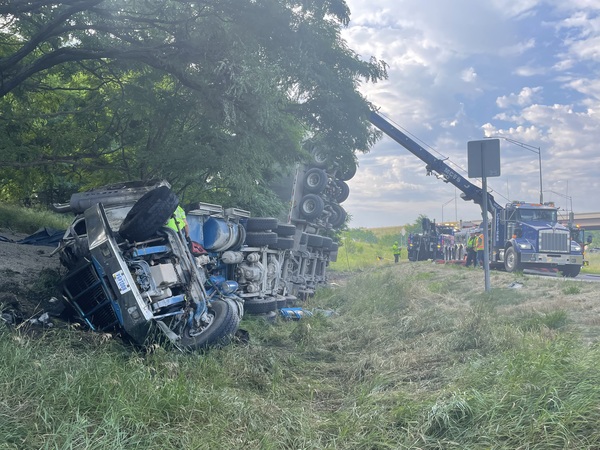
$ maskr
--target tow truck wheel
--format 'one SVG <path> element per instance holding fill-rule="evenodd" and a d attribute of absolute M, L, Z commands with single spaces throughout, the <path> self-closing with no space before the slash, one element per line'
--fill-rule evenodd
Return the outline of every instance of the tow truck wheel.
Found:
<path fill-rule="evenodd" d="M 513 247 L 509 247 L 505 253 L 504 260 L 505 270 L 508 272 L 513 272 L 522 271 L 522 267 L 519 256 Z"/>
<path fill-rule="evenodd" d="M 169 219 L 178 206 L 178 200 L 176 195 L 166 186 L 162 186 L 143 195 L 133 206 L 126 216 L 119 229 L 121 236 L 131 241 L 144 241 L 156 233 Z"/>
<path fill-rule="evenodd" d="M 237 309 L 231 300 L 218 299 L 212 302 L 208 309 L 208 313 L 212 320 L 199 334 L 194 334 L 194 330 L 188 326 L 183 331 L 179 344 L 184 348 L 190 350 L 195 350 L 204 349 L 213 346 L 225 345 L 229 343 L 232 337 L 235 333 L 239 325 L 240 319 L 237 313 Z"/>

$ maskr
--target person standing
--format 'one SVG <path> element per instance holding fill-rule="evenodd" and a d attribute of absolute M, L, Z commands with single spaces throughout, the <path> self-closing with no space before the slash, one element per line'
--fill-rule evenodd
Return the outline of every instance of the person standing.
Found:
<path fill-rule="evenodd" d="M 482 233 L 477 235 L 476 249 L 477 255 L 477 266 L 483 268 L 484 264 L 484 234 Z"/>
<path fill-rule="evenodd" d="M 395 264 L 396 263 L 398 263 L 400 258 L 401 252 L 401 247 L 399 246 L 397 241 L 396 240 L 392 246 L 392 250 L 394 257 Z"/>
<path fill-rule="evenodd" d="M 476 266 L 476 252 L 477 234 L 472 234 L 469 238 L 467 242 L 467 254 L 466 267 L 470 267 L 471 265 Z"/>

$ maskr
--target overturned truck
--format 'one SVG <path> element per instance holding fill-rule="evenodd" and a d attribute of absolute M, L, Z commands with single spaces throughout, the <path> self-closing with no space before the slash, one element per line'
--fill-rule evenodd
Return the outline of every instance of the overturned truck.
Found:
<path fill-rule="evenodd" d="M 309 164 L 298 166 L 293 184 L 288 220 L 266 217 L 252 217 L 248 211 L 200 202 L 194 203 L 187 208 L 188 233 L 165 226 L 178 206 L 178 200 L 167 181 L 123 182 L 73 194 L 68 203 L 53 205 L 56 211 L 76 213 L 76 217 L 64 235 L 57 250 L 62 264 L 69 270 L 61 284 L 64 299 L 70 311 L 92 330 L 118 333 L 141 347 L 165 339 L 181 350 L 196 350 L 228 343 L 235 334 L 244 314 L 274 314 L 278 310 L 311 296 L 319 286 L 327 282 L 326 266 L 337 258 L 337 244 L 333 239 L 335 230 L 345 222 L 345 212 L 339 204 L 347 195 L 347 185 L 335 175 L 337 168 L 314 167 Z M 314 168 L 324 180 L 316 180 Z"/>

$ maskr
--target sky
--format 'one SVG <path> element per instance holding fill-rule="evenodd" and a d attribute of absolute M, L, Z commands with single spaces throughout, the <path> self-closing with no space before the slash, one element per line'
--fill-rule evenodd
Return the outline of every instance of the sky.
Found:
<path fill-rule="evenodd" d="M 497 202 L 503 205 L 513 200 L 540 202 L 540 156 L 541 162 L 543 201 L 554 201 L 562 213 L 600 212 L 600 21 L 600 0 L 543 1 L 539 0 L 452 0 L 345 0 L 351 12 L 351 21 L 341 34 L 349 47 L 364 59 L 375 57 L 388 63 L 388 79 L 377 83 L 362 83 L 359 89 L 366 99 L 378 107 L 381 114 L 425 148 L 467 178 L 467 142 L 500 136 L 501 176 L 487 179 L 488 187 Z M 426 176 L 425 164 L 401 145 L 385 135 L 367 154 L 358 154 L 358 173 L 349 181 L 350 197 L 342 204 L 351 217 L 350 228 L 400 226 L 412 223 L 422 214 L 438 222 L 481 219 L 481 207 L 460 198 L 461 191 L 433 176 Z M 474 184 L 481 186 L 480 179 L 470 179 Z"/>

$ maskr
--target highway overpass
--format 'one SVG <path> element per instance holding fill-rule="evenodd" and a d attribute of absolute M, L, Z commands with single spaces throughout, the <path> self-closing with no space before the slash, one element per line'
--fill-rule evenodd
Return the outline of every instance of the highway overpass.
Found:
<path fill-rule="evenodd" d="M 574 213 L 574 217 L 573 224 L 578 225 L 586 230 L 600 230 L 600 212 L 593 212 L 589 213 Z M 478 220 L 461 221 L 462 228 L 468 228 L 474 226 L 479 226 L 481 222 L 481 219 L 476 219 Z M 559 222 L 565 225 L 567 225 L 569 221 L 568 214 L 563 214 L 565 215 L 559 213 Z"/>
<path fill-rule="evenodd" d="M 573 224 L 578 225 L 583 228 L 587 230 L 600 230 L 600 212 L 592 212 L 590 213 L 574 213 L 574 217 Z M 562 217 L 561 215 L 559 221 L 564 224 L 568 224 L 568 216 Z"/>

